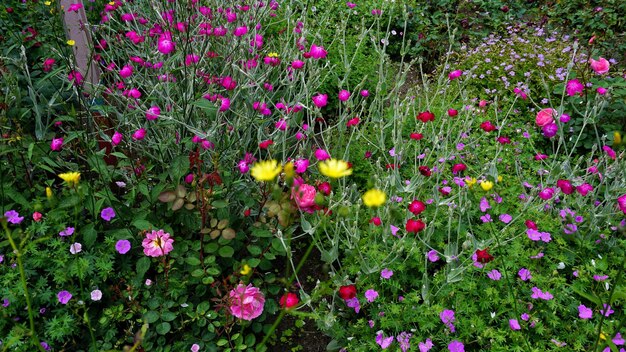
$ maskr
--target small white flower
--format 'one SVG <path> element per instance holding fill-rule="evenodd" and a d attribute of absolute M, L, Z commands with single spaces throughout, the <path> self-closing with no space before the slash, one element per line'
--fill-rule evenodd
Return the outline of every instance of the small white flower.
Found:
<path fill-rule="evenodd" d="M 72 254 L 76 254 L 82 251 L 82 245 L 79 243 L 75 243 L 70 246 L 70 253 Z"/>
<path fill-rule="evenodd" d="M 90 295 L 91 295 L 91 299 L 94 301 L 99 301 L 102 297 L 102 292 L 100 290 L 96 289 L 97 290 L 93 290 Z"/>
<path fill-rule="evenodd" d="M 565 268 L 565 264 L 562 262 L 560 262 L 557 267 L 557 269 L 561 270 Z"/>

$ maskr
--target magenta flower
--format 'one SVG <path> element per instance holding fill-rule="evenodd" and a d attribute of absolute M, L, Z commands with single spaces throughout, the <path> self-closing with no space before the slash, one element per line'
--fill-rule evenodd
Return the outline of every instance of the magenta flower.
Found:
<path fill-rule="evenodd" d="M 64 140 L 63 138 L 53 138 L 51 142 L 50 147 L 52 151 L 59 151 L 62 149 Z"/>
<path fill-rule="evenodd" d="M 419 342 L 418 346 L 420 352 L 429 352 L 432 347 L 434 346 L 432 341 L 429 337 L 425 342 Z"/>
<path fill-rule="evenodd" d="M 450 332 L 454 333 L 455 331 L 455 325 L 454 327 L 453 323 L 455 320 L 455 315 L 454 317 L 455 312 L 451 310 L 443 310 L 440 314 L 440 318 L 443 323 L 449 328 Z"/>
<path fill-rule="evenodd" d="M 322 59 L 327 57 L 327 52 L 322 46 L 318 46 L 314 44 L 312 44 L 310 49 L 308 53 L 313 59 Z"/>
<path fill-rule="evenodd" d="M 539 192 L 538 196 L 543 200 L 548 200 L 552 198 L 554 194 L 554 189 L 552 188 L 544 188 L 543 190 Z"/>
<path fill-rule="evenodd" d="M 501 214 L 499 217 L 500 221 L 501 221 L 506 224 L 510 223 L 511 219 L 512 221 L 512 216 L 508 214 Z"/>
<path fill-rule="evenodd" d="M 145 137 L 147 132 L 145 128 L 140 128 L 133 133 L 132 138 L 135 140 L 143 140 Z"/>
<path fill-rule="evenodd" d="M 427 253 L 427 257 L 430 262 L 435 262 L 439 260 L 440 258 L 438 255 L 436 250 L 431 250 Z"/>
<path fill-rule="evenodd" d="M 352 297 L 354 298 L 346 299 L 345 302 L 348 307 L 349 307 L 354 309 L 355 313 L 359 314 L 361 308 L 360 303 L 357 297 Z"/>
<path fill-rule="evenodd" d="M 600 313 L 607 317 L 614 313 L 614 310 L 612 310 L 611 306 L 606 304 L 603 304 L 603 309 L 600 310 Z"/>
<path fill-rule="evenodd" d="M 582 304 L 578 306 L 579 316 L 582 319 L 591 319 L 593 314 L 593 313 L 592 309 L 589 308 Z"/>
<path fill-rule="evenodd" d="M 59 302 L 64 305 L 67 304 L 72 297 L 72 294 L 69 292 L 64 290 L 59 292 L 58 291 L 57 297 Z"/>
<path fill-rule="evenodd" d="M 148 232 L 142 242 L 142 245 L 144 249 L 144 255 L 152 257 L 158 257 L 166 255 L 174 249 L 172 244 L 174 241 L 169 233 L 165 233 L 164 230 L 160 229 L 161 230 Z"/>
<path fill-rule="evenodd" d="M 576 191 L 583 196 L 585 196 L 594 189 L 593 186 L 587 183 L 585 183 L 581 185 L 576 187 Z"/>
<path fill-rule="evenodd" d="M 481 212 L 485 212 L 489 209 L 491 208 L 488 200 L 484 197 L 481 198 L 479 205 Z"/>
<path fill-rule="evenodd" d="M 554 137 L 557 134 L 558 130 L 558 125 L 557 125 L 554 123 L 550 123 L 542 127 L 542 133 L 546 138 L 550 138 Z"/>
<path fill-rule="evenodd" d="M 307 159 L 297 159 L 294 163 L 294 165 L 296 173 L 300 174 L 304 173 L 307 169 L 309 165 L 309 160 Z"/>
<path fill-rule="evenodd" d="M 71 227 L 67 227 L 67 228 L 59 233 L 59 236 L 63 237 L 70 236 L 74 233 L 75 229 L 76 228 Z"/>
<path fill-rule="evenodd" d="M 123 139 L 123 135 L 117 131 L 116 130 L 111 138 L 111 144 L 114 146 L 118 145 L 122 140 Z"/>
<path fill-rule="evenodd" d="M 235 37 L 240 37 L 246 34 L 247 34 L 248 30 L 249 29 L 245 26 L 241 26 L 234 29 L 233 34 Z"/>
<path fill-rule="evenodd" d="M 325 150 L 323 149 L 317 149 L 314 154 L 315 154 L 316 159 L 320 161 L 323 161 L 331 158 L 330 154 Z"/>
<path fill-rule="evenodd" d="M 249 321 L 256 318 L 262 314 L 264 308 L 265 298 L 262 292 L 251 284 L 246 285 L 240 284 L 229 292 L 230 303 L 230 313 L 237 318 Z"/>
<path fill-rule="evenodd" d="M 161 109 L 157 105 L 153 105 L 146 111 L 146 115 L 145 115 L 147 120 L 154 120 L 158 119 L 158 118 L 161 113 Z"/>
<path fill-rule="evenodd" d="M 402 331 L 396 338 L 402 352 L 406 352 L 410 347 L 410 339 L 413 335 L 410 333 Z"/>
<path fill-rule="evenodd" d="M 452 340 L 448 345 L 448 348 L 449 352 L 465 352 L 463 343 L 456 340 Z"/>
<path fill-rule="evenodd" d="M 18 212 L 14 210 L 10 210 L 6 212 L 5 211 L 4 215 L 7 219 L 7 221 L 13 224 L 19 224 L 24 220 L 24 216 L 20 217 Z"/>
<path fill-rule="evenodd" d="M 519 320 L 514 319 L 510 319 L 509 321 L 509 325 L 512 330 L 521 330 L 521 327 L 518 321 Z"/>
<path fill-rule="evenodd" d="M 304 62 L 300 60 L 295 60 L 291 63 L 291 67 L 294 69 L 300 69 L 304 66 Z"/>
<path fill-rule="evenodd" d="M 43 71 L 46 72 L 50 72 L 52 69 L 56 61 L 56 60 L 52 58 L 48 58 L 44 60 L 43 65 Z"/>
<path fill-rule="evenodd" d="M 626 194 L 622 195 L 623 196 L 618 197 L 617 201 L 619 209 L 626 215 Z"/>
<path fill-rule="evenodd" d="M 130 65 L 125 65 L 119 72 L 120 76 L 125 79 L 125 78 L 129 78 L 133 73 L 133 67 Z"/>
<path fill-rule="evenodd" d="M 609 146 L 606 145 L 602 147 L 603 149 L 610 158 L 614 160 L 616 159 L 616 152 Z"/>
<path fill-rule="evenodd" d="M 584 87 L 582 83 L 576 79 L 575 79 L 568 81 L 566 85 L 566 91 L 568 96 L 573 96 L 578 94 L 581 95 L 584 89 Z"/>
<path fill-rule="evenodd" d="M 498 270 L 494 269 L 495 270 L 489 271 L 487 275 L 491 280 L 498 281 L 501 279 L 501 274 Z"/>
<path fill-rule="evenodd" d="M 158 41 L 157 48 L 159 52 L 165 55 L 166 55 L 172 52 L 175 48 L 175 44 L 172 40 L 171 35 L 172 34 L 168 32 L 164 32 L 160 37 Z"/>
<path fill-rule="evenodd" d="M 376 336 L 375 342 L 383 349 L 387 348 L 392 344 L 394 340 L 394 336 L 390 336 L 386 338 L 384 338 L 383 332 L 379 331 Z"/>
<path fill-rule="evenodd" d="M 370 289 L 365 292 L 365 297 L 367 301 L 371 303 L 372 302 L 379 296 L 378 292 L 373 289 Z"/>
<path fill-rule="evenodd" d="M 131 243 L 127 240 L 120 240 L 116 242 L 115 248 L 119 254 L 126 254 L 131 248 Z"/>
<path fill-rule="evenodd" d="M 319 94 L 317 95 L 312 97 L 312 100 L 315 106 L 319 108 L 321 108 L 327 105 L 328 97 L 328 95 L 326 94 Z"/>
<path fill-rule="evenodd" d="M 113 208 L 109 207 L 108 207 L 104 209 L 103 209 L 100 214 L 102 219 L 108 222 L 116 216 L 116 214 Z"/>
<path fill-rule="evenodd" d="M 450 72 L 448 76 L 449 80 L 451 81 L 458 78 L 462 75 L 463 71 L 461 70 L 455 70 L 451 72 Z"/>
<path fill-rule="evenodd" d="M 536 287 L 534 287 L 530 290 L 532 290 L 531 298 L 536 299 L 550 300 L 553 299 L 553 295 L 548 292 L 549 291 L 544 292 L 538 288 Z"/>
<path fill-rule="evenodd" d="M 341 90 L 338 95 L 338 99 L 343 102 L 347 101 L 350 97 L 350 92 L 346 90 Z"/>

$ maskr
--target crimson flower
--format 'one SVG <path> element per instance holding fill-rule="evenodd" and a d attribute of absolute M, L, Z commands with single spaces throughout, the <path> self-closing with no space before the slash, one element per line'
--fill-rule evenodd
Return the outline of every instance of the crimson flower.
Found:
<path fill-rule="evenodd" d="M 418 170 L 423 176 L 430 177 L 432 173 L 430 168 L 427 166 L 422 166 L 418 167 Z"/>
<path fill-rule="evenodd" d="M 342 299 L 347 300 L 356 297 L 357 290 L 355 285 L 344 285 L 346 286 L 341 286 L 339 289 L 339 294 Z"/>
<path fill-rule="evenodd" d="M 297 295 L 293 293 L 286 293 L 280 298 L 279 303 L 282 308 L 287 308 L 287 309 L 291 308 L 295 306 L 299 303 L 299 300 Z"/>
<path fill-rule="evenodd" d="M 411 133 L 410 136 L 411 139 L 416 140 L 421 140 L 423 138 L 423 134 L 419 133 Z"/>
<path fill-rule="evenodd" d="M 406 231 L 410 233 L 418 233 L 425 229 L 426 225 L 421 219 L 416 220 L 412 219 L 408 219 L 405 225 L 405 227 Z"/>
<path fill-rule="evenodd" d="M 485 264 L 494 260 L 494 257 L 488 253 L 489 248 L 488 247 L 483 250 L 477 249 L 476 251 L 477 261 L 480 263 Z"/>
<path fill-rule="evenodd" d="M 430 121 L 434 121 L 435 119 L 435 115 L 429 111 L 424 111 L 426 112 L 420 112 L 417 116 L 416 118 L 425 123 Z"/>
<path fill-rule="evenodd" d="M 565 194 L 568 195 L 573 193 L 575 189 L 575 188 L 571 183 L 569 180 L 559 179 L 556 183 L 557 187 Z"/>
<path fill-rule="evenodd" d="M 452 173 L 455 175 L 460 172 L 462 172 L 466 170 L 467 168 L 465 164 L 461 163 L 453 165 L 452 169 Z"/>
<path fill-rule="evenodd" d="M 420 214 L 426 209 L 426 205 L 422 202 L 418 200 L 414 200 L 409 204 L 408 209 L 408 210 L 416 216 Z"/>
<path fill-rule="evenodd" d="M 274 144 L 273 140 L 266 140 L 259 143 L 259 148 L 263 149 L 267 149 L 270 145 Z"/>
<path fill-rule="evenodd" d="M 484 121 L 484 122 L 480 124 L 480 128 L 484 130 L 486 132 L 490 132 L 496 130 L 496 126 L 491 123 L 491 121 Z"/>

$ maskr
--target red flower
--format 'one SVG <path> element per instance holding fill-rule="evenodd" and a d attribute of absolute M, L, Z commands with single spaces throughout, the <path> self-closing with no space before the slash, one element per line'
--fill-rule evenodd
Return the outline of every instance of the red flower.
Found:
<path fill-rule="evenodd" d="M 484 130 L 486 132 L 490 132 L 496 130 L 496 126 L 494 125 L 489 121 L 484 121 L 486 122 L 481 123 L 480 128 Z"/>
<path fill-rule="evenodd" d="M 423 138 L 423 134 L 419 133 L 411 133 L 410 136 L 411 139 L 416 140 L 421 140 Z"/>
<path fill-rule="evenodd" d="M 346 126 L 349 127 L 357 126 L 359 124 L 360 120 L 358 117 L 355 117 L 347 121 Z"/>
<path fill-rule="evenodd" d="M 345 286 L 341 286 L 339 289 L 339 294 L 342 299 L 347 300 L 356 297 L 356 286 L 354 285 L 347 285 Z"/>
<path fill-rule="evenodd" d="M 418 170 L 423 176 L 430 177 L 432 173 L 430 168 L 427 166 L 422 166 L 418 167 Z"/>
<path fill-rule="evenodd" d="M 485 248 L 484 250 L 479 250 L 481 249 L 476 250 L 477 261 L 480 263 L 485 264 L 494 260 L 494 257 L 489 254 L 488 252 L 489 248 Z"/>
<path fill-rule="evenodd" d="M 259 144 L 259 148 L 264 149 L 266 149 L 271 145 L 275 143 L 271 140 L 266 140 L 260 143 Z"/>
<path fill-rule="evenodd" d="M 561 190 L 564 194 L 568 195 L 573 193 L 575 189 L 573 185 L 572 185 L 570 181 L 562 179 L 558 179 L 556 183 L 557 187 L 561 189 Z"/>
<path fill-rule="evenodd" d="M 497 138 L 497 142 L 501 144 L 510 144 L 511 142 L 510 138 L 509 138 L 505 136 L 501 136 Z"/>
<path fill-rule="evenodd" d="M 454 117 L 458 115 L 458 111 L 454 109 L 450 109 L 448 110 L 448 114 L 450 117 Z"/>
<path fill-rule="evenodd" d="M 412 233 L 418 233 L 425 229 L 426 225 L 421 219 L 416 220 L 412 219 L 408 219 L 406 223 L 405 228 L 407 232 Z"/>
<path fill-rule="evenodd" d="M 416 216 L 420 214 L 426 209 L 426 205 L 422 202 L 418 200 L 414 200 L 409 204 L 408 209 L 408 210 Z"/>
<path fill-rule="evenodd" d="M 420 112 L 417 116 L 416 118 L 425 123 L 430 121 L 434 121 L 435 119 L 435 115 L 429 111 L 424 111 L 426 112 Z"/>
<path fill-rule="evenodd" d="M 526 227 L 529 229 L 537 230 L 538 228 L 536 224 L 531 220 L 526 220 L 525 223 Z"/>
<path fill-rule="evenodd" d="M 458 164 L 453 165 L 452 169 L 452 173 L 456 175 L 457 173 L 465 171 L 467 168 L 465 164 L 460 163 Z"/>
<path fill-rule="evenodd" d="M 299 303 L 299 300 L 297 295 L 293 293 L 286 293 L 280 298 L 279 303 L 282 308 L 291 308 L 295 306 Z"/>
<path fill-rule="evenodd" d="M 380 226 L 382 223 L 380 217 L 373 217 L 369 222 L 376 226 Z"/>
<path fill-rule="evenodd" d="M 317 186 L 318 190 L 323 194 L 327 196 L 330 195 L 332 189 L 331 185 L 327 182 L 323 182 Z"/>

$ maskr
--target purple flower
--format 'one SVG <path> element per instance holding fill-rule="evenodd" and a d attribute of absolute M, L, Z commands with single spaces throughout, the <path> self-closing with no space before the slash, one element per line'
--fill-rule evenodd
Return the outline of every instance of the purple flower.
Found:
<path fill-rule="evenodd" d="M 440 318 L 443 323 L 449 328 L 451 332 L 455 332 L 455 328 L 453 324 L 454 320 L 455 322 L 455 318 L 454 316 L 455 312 L 451 310 L 445 310 L 440 313 Z"/>
<path fill-rule="evenodd" d="M 616 345 L 624 345 L 626 342 L 622 337 L 620 333 L 618 332 L 612 340 L 612 342 Z"/>
<path fill-rule="evenodd" d="M 484 196 L 480 201 L 479 205 L 481 212 L 486 212 L 488 208 L 489 209 L 491 208 L 488 201 Z"/>
<path fill-rule="evenodd" d="M 608 280 L 608 275 L 595 275 L 594 274 L 593 279 L 598 282 L 605 281 L 607 278 Z"/>
<path fill-rule="evenodd" d="M 393 271 L 389 269 L 386 268 L 381 271 L 381 277 L 385 279 L 390 279 L 393 275 Z"/>
<path fill-rule="evenodd" d="M 51 349 L 51 348 L 47 342 L 43 341 L 41 342 L 40 343 L 41 347 L 44 348 L 45 351 L 50 351 Z"/>
<path fill-rule="evenodd" d="M 497 281 L 501 279 L 501 273 L 497 270 L 495 269 L 489 272 L 488 272 L 487 276 L 492 280 Z"/>
<path fill-rule="evenodd" d="M 440 259 L 438 255 L 436 250 L 432 250 L 428 252 L 427 256 L 429 261 L 431 262 L 435 262 L 439 260 Z"/>
<path fill-rule="evenodd" d="M 373 289 L 370 289 L 365 292 L 365 297 L 367 301 L 371 303 L 372 302 L 379 296 L 378 292 Z"/>
<path fill-rule="evenodd" d="M 385 339 L 382 331 L 379 331 L 377 334 L 375 341 L 382 349 L 386 349 L 387 348 L 393 343 L 394 337 L 395 336 L 390 336 L 386 338 Z"/>
<path fill-rule="evenodd" d="M 131 243 L 127 240 L 118 240 L 114 248 L 121 254 L 126 254 L 131 248 Z"/>
<path fill-rule="evenodd" d="M 506 224 L 507 224 L 512 220 L 512 216 L 508 214 L 501 214 L 499 217 L 500 221 L 501 221 Z"/>
<path fill-rule="evenodd" d="M 519 276 L 522 281 L 526 281 L 532 278 L 532 276 L 529 270 L 525 268 L 523 268 L 519 270 L 518 274 Z"/>
<path fill-rule="evenodd" d="M 521 327 L 518 321 L 519 320 L 514 319 L 510 319 L 509 321 L 509 325 L 512 330 L 521 330 Z"/>
<path fill-rule="evenodd" d="M 72 297 L 72 294 L 69 292 L 64 290 L 59 292 L 58 291 L 57 297 L 59 302 L 64 305 L 67 304 Z"/>
<path fill-rule="evenodd" d="M 465 352 L 463 343 L 460 342 L 456 340 L 454 340 L 448 344 L 448 348 L 449 352 Z"/>
<path fill-rule="evenodd" d="M 522 315 L 521 313 L 521 319 L 525 321 L 528 321 L 530 317 L 527 313 L 523 313 Z"/>
<path fill-rule="evenodd" d="M 492 220 L 490 215 L 488 214 L 486 214 L 480 217 L 480 218 L 483 222 L 484 223 L 492 222 L 494 220 Z"/>
<path fill-rule="evenodd" d="M 66 236 L 70 236 L 74 233 L 75 229 L 76 228 L 71 227 L 67 227 L 67 228 L 59 233 L 59 236 L 66 237 Z"/>
<path fill-rule="evenodd" d="M 3 301 L 2 306 L 6 308 L 7 307 L 10 305 L 10 300 L 6 298 L 4 298 Z"/>
<path fill-rule="evenodd" d="M 410 333 L 402 331 L 396 338 L 399 344 L 402 351 L 402 352 L 406 352 L 410 347 L 410 339 L 413 335 Z"/>
<path fill-rule="evenodd" d="M 553 299 L 553 295 L 548 292 L 549 291 L 544 292 L 538 288 L 536 287 L 531 288 L 532 292 L 531 298 L 536 299 L 550 300 Z"/>
<path fill-rule="evenodd" d="M 424 342 L 419 342 L 418 346 L 420 351 L 421 352 L 429 352 L 430 349 L 434 346 L 431 339 L 429 338 Z"/>
<path fill-rule="evenodd" d="M 544 242 L 549 242 L 551 241 L 551 237 L 550 233 L 546 232 L 540 232 L 534 229 L 531 228 L 526 230 L 529 239 L 533 240 L 534 241 L 538 241 L 540 240 Z"/>
<path fill-rule="evenodd" d="M 588 308 L 584 305 L 583 306 L 582 304 L 578 306 L 579 316 L 582 319 L 591 319 L 593 314 L 592 309 Z"/>
<path fill-rule="evenodd" d="M 360 309 L 360 303 L 357 297 L 353 297 L 353 298 L 346 300 L 345 301 L 347 306 L 354 309 L 357 314 L 359 313 Z"/>
<path fill-rule="evenodd" d="M 399 229 L 399 228 L 393 225 L 390 225 L 390 229 L 393 236 L 400 237 L 397 234 L 397 233 Z"/>
<path fill-rule="evenodd" d="M 109 207 L 104 209 L 101 212 L 101 218 L 108 222 L 116 216 L 116 214 L 113 208 Z"/>
<path fill-rule="evenodd" d="M 603 308 L 605 309 L 600 310 L 600 313 L 607 317 L 614 313 L 614 310 L 612 310 L 610 305 L 604 304 L 603 303 Z"/>
<path fill-rule="evenodd" d="M 577 227 L 575 224 L 571 223 L 572 224 L 566 224 L 563 230 L 565 234 L 572 234 L 576 232 L 577 231 Z"/>
<path fill-rule="evenodd" d="M 24 217 L 20 217 L 18 212 L 14 210 L 10 210 L 6 212 L 5 211 L 4 215 L 7 219 L 7 221 L 13 224 L 20 224 L 24 219 Z"/>

